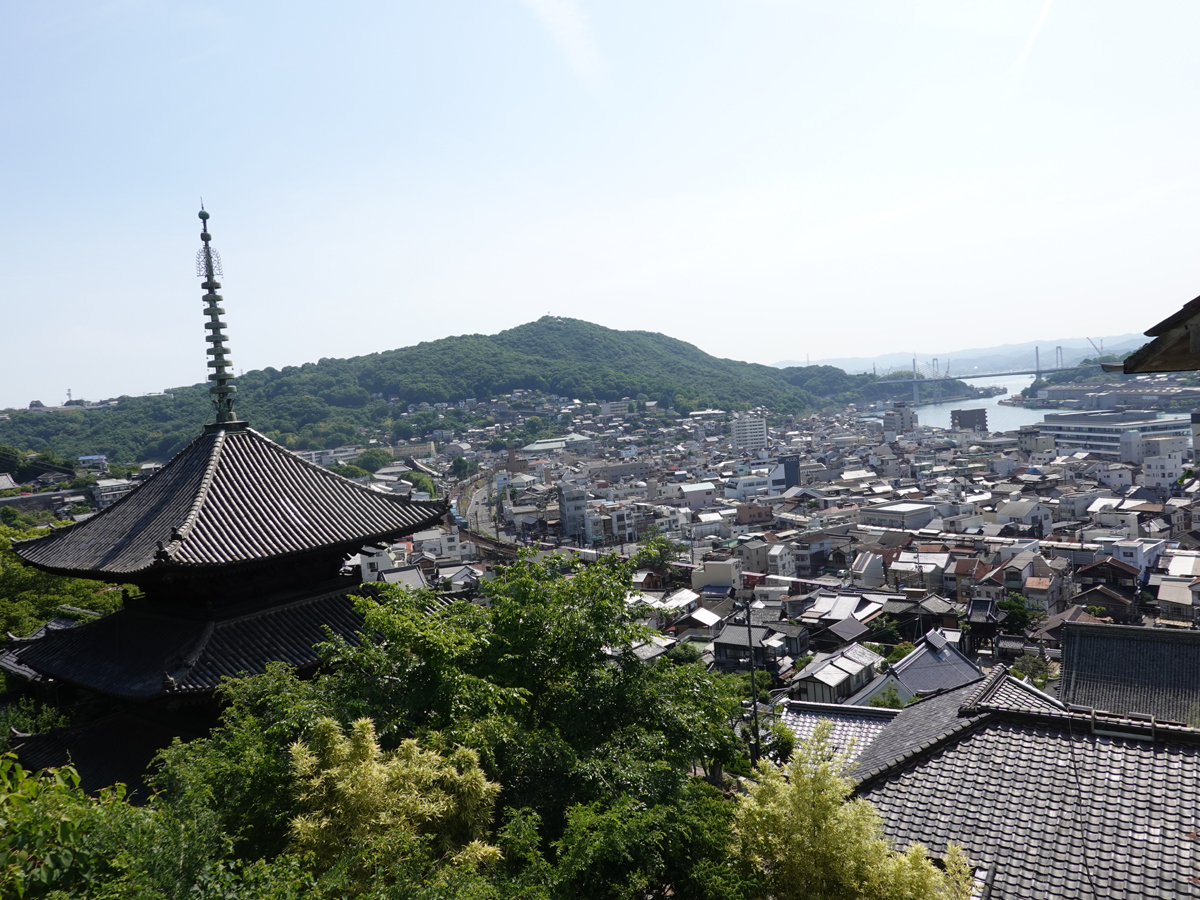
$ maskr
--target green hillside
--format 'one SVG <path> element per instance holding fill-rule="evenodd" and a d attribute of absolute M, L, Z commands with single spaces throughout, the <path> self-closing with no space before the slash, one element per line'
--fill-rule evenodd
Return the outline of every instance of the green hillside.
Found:
<path fill-rule="evenodd" d="M 348 359 L 326 359 L 296 367 L 251 371 L 238 378 L 238 412 L 257 428 L 292 448 L 335 446 L 355 440 L 363 427 L 383 435 L 408 434 L 399 417 L 409 403 L 451 402 L 472 397 L 482 400 L 517 389 L 532 389 L 591 401 L 642 396 L 683 412 L 711 406 L 734 410 L 763 404 L 778 412 L 797 413 L 834 405 L 910 395 L 906 385 L 876 386 L 872 375 L 851 375 L 829 366 L 780 368 L 715 358 L 684 342 L 657 333 L 613 330 L 579 320 L 547 317 L 494 335 L 465 335 Z M 168 458 L 190 440 L 211 415 L 206 385 L 170 389 L 173 397 L 122 397 L 114 409 L 42 413 L 18 410 L 0 424 L 0 444 L 37 450 L 49 447 L 68 458 L 87 453 L 105 453 L 118 462 Z M 456 412 L 439 425 L 434 415 L 403 420 L 418 436 L 438 427 L 465 425 L 466 417 Z M 960 382 L 948 382 L 946 388 L 967 390 Z M 385 402 L 393 396 L 400 400 L 394 407 Z"/>

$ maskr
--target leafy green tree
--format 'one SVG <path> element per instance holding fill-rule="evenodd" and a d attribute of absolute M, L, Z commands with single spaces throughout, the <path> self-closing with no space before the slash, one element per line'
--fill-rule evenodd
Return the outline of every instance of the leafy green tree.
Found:
<path fill-rule="evenodd" d="M 1007 613 L 1003 623 L 1005 630 L 1012 634 L 1023 634 L 1030 624 L 1033 618 L 1032 613 L 1028 608 L 1023 595 L 1016 592 L 1010 592 L 1005 600 L 999 601 L 998 608 Z"/>
<path fill-rule="evenodd" d="M 894 684 L 889 684 L 878 694 L 869 701 L 870 707 L 900 709 L 905 706 Z"/>
<path fill-rule="evenodd" d="M 394 461 L 391 453 L 381 448 L 372 447 L 361 453 L 354 463 L 360 468 L 372 473 L 385 466 L 391 465 Z"/>
<path fill-rule="evenodd" d="M 98 808 L 121 803 L 124 796 L 122 787 L 104 794 L 98 800 L 90 797 L 79 788 L 80 778 L 72 766 L 32 774 L 18 764 L 14 754 L 0 755 L 0 896 L 35 896 L 95 881 L 99 873 L 106 869 L 106 858 L 87 842 L 87 832 L 96 819 Z"/>
<path fill-rule="evenodd" d="M 70 718 L 58 707 L 44 703 L 27 696 L 0 707 L 0 753 L 8 751 L 13 731 L 25 733 L 41 733 L 57 727 L 62 727 L 70 724 Z"/>
<path fill-rule="evenodd" d="M 452 477 L 459 479 L 465 478 L 473 474 L 479 470 L 479 464 L 473 460 L 468 460 L 464 457 L 459 456 L 454 459 L 450 467 L 450 473 Z"/>
<path fill-rule="evenodd" d="M 870 626 L 873 638 L 879 643 L 888 644 L 897 644 L 900 640 L 900 636 L 893 618 L 888 614 L 871 621 Z"/>
<path fill-rule="evenodd" d="M 783 722 L 776 721 L 770 726 L 766 750 L 767 755 L 778 764 L 786 764 L 791 758 L 794 752 L 796 744 L 795 733 Z"/>
<path fill-rule="evenodd" d="M 365 469 L 353 464 L 340 463 L 327 467 L 332 471 L 346 478 L 355 479 L 368 477 L 372 474 Z"/>
<path fill-rule="evenodd" d="M 701 659 L 702 653 L 700 645 L 693 641 L 680 641 L 671 647 L 666 654 L 668 659 L 678 664 L 698 663 Z"/>
<path fill-rule="evenodd" d="M 1039 689 L 1044 687 L 1050 673 L 1049 663 L 1039 655 L 1021 655 L 1010 668 L 1010 672 L 1014 675 L 1021 678 L 1028 677 Z"/>
<path fill-rule="evenodd" d="M 415 471 L 401 473 L 400 478 L 409 482 L 413 485 L 416 490 L 425 492 L 429 494 L 431 498 L 436 498 L 438 494 L 436 485 L 431 476 L 423 472 Z"/>
<path fill-rule="evenodd" d="M 648 804 L 626 795 L 611 804 L 593 803 L 571 808 L 563 837 L 554 844 L 558 860 L 556 873 L 560 896 L 620 900 L 633 897 L 705 898 L 737 895 L 738 879 L 726 864 L 732 808 L 714 787 L 692 781 L 672 803 Z"/>
<path fill-rule="evenodd" d="M 896 663 L 903 659 L 915 649 L 914 645 L 907 641 L 902 641 L 887 655 L 886 659 L 888 663 Z"/>
<path fill-rule="evenodd" d="M 644 541 L 634 558 L 634 563 L 638 568 L 646 567 L 660 572 L 672 564 L 678 562 L 679 556 L 686 548 L 683 544 L 671 541 L 657 533 L 653 533 Z"/>
<path fill-rule="evenodd" d="M 848 751 L 833 753 L 829 747 L 830 723 L 822 722 L 782 769 L 764 760 L 757 769 L 758 781 L 739 802 L 735 813 L 735 853 L 745 876 L 754 882 L 749 895 L 777 900 L 900 900 L 967 900 L 974 883 L 962 850 L 952 845 L 947 855 L 945 874 L 930 862 L 923 847 L 915 843 L 903 853 L 892 851 L 883 835 L 880 817 L 867 800 L 850 799 L 854 786 L 847 774 L 851 760 Z"/>
<path fill-rule="evenodd" d="M 498 862 L 500 852 L 487 842 L 498 786 L 485 778 L 473 751 L 459 747 L 446 757 L 422 748 L 411 738 L 390 752 L 381 751 L 371 719 L 357 719 L 347 735 L 332 717 L 318 720 L 308 740 L 291 746 L 292 767 L 302 812 L 290 821 L 293 844 L 301 853 L 311 853 L 319 869 L 327 870 L 352 853 L 353 881 L 362 892 L 388 872 L 394 862 L 416 852 L 459 865 L 476 866 Z"/>
<path fill-rule="evenodd" d="M 12 549 L 12 542 L 39 536 L 44 530 L 23 531 L 0 525 L 0 632 L 10 632 L 23 636 L 57 615 L 60 606 L 67 605 L 91 610 L 103 614 L 115 611 L 122 605 L 123 595 L 120 587 L 89 580 L 63 577 L 46 573 L 25 564 Z"/>

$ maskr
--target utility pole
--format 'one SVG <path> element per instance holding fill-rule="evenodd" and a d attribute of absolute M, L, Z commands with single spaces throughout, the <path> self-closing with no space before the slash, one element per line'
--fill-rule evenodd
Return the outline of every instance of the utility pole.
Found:
<path fill-rule="evenodd" d="M 746 617 L 750 661 L 751 685 L 752 719 L 754 732 L 750 750 L 752 767 L 756 767 L 761 756 L 756 677 L 755 657 L 750 609 L 750 601 L 748 597 L 744 602 Z"/>

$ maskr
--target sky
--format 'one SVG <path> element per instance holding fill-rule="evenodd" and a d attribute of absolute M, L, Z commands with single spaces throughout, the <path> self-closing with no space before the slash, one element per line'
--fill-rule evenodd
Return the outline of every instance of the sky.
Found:
<path fill-rule="evenodd" d="M 1200 3 L 1127 4 L 1097 0 L 825 0 L 476 0 L 313 3 L 48 0 L 8 6 L 0 36 L 0 210 L 0 407 L 144 393 L 205 380 L 201 290 L 194 272 L 201 196 L 225 267 L 223 287 L 234 367 L 246 370 L 369 353 L 461 333 L 493 333 L 552 313 L 613 327 L 665 332 L 719 356 L 760 362 L 986 346 L 1045 338 L 1142 332 L 1199 292 L 1200 102 L 1194 36 L 1200 29 Z"/>

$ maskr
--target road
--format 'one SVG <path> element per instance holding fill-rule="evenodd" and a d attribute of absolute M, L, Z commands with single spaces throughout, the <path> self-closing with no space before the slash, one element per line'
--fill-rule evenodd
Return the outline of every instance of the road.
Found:
<path fill-rule="evenodd" d="M 473 493 L 465 516 L 468 527 L 485 535 L 498 536 L 494 522 L 487 503 L 487 487 L 481 487 Z"/>

